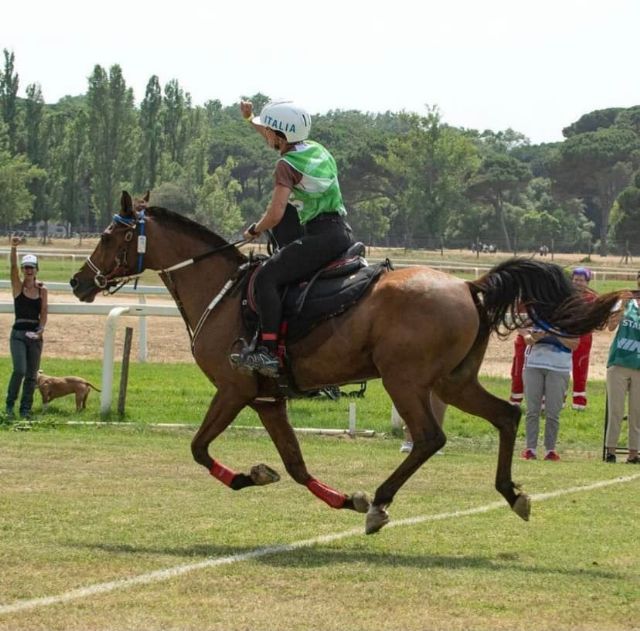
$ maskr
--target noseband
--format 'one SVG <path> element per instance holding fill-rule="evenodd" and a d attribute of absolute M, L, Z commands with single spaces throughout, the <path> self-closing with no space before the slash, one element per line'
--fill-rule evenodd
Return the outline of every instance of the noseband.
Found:
<path fill-rule="evenodd" d="M 131 273 L 128 269 L 127 246 L 123 247 L 115 258 L 115 267 L 109 272 L 104 274 L 96 264 L 91 260 L 91 256 L 87 256 L 87 265 L 94 273 L 94 283 L 98 288 L 111 294 L 115 293 L 131 280 L 139 278 L 142 273 L 146 248 L 145 221 L 144 210 L 140 210 L 136 217 L 124 217 L 118 214 L 114 215 L 113 219 L 114 223 L 123 224 L 127 229 L 124 239 L 127 244 L 132 240 L 137 229 L 138 230 L 137 247 L 137 272 Z"/>

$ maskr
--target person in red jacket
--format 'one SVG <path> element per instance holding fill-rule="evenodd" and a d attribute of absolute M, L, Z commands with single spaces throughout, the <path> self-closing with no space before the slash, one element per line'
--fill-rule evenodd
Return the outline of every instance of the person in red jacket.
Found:
<path fill-rule="evenodd" d="M 514 351 L 511 370 L 511 390 L 509 402 L 515 405 L 521 405 L 524 397 L 523 368 L 524 369 L 526 345 L 524 335 L 529 332 L 527 328 L 517 329 L 517 334 L 514 343 Z M 518 311 L 521 318 L 526 319 L 526 312 L 523 305 L 518 305 Z"/>
<path fill-rule="evenodd" d="M 572 406 L 574 410 L 584 410 L 587 405 L 587 395 L 586 390 L 589 368 L 590 352 L 592 344 L 592 333 L 581 336 L 579 344 L 572 356 L 572 367 L 573 395 Z M 585 300 L 590 302 L 596 299 L 596 293 L 588 287 L 592 276 L 590 269 L 586 267 L 577 267 L 573 269 L 571 278 L 574 285 L 582 294 Z"/>
<path fill-rule="evenodd" d="M 523 335 L 519 331 L 514 341 L 514 351 L 511 370 L 511 390 L 509 402 L 516 405 L 522 404 L 524 395 L 523 373 L 526 344 Z"/>

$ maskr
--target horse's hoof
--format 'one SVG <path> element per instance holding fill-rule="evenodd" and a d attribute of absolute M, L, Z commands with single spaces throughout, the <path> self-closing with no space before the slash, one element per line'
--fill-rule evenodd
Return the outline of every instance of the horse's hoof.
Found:
<path fill-rule="evenodd" d="M 384 505 L 377 506 L 371 505 L 367 513 L 365 528 L 365 534 L 372 534 L 377 532 L 388 523 L 390 519 Z"/>
<path fill-rule="evenodd" d="M 529 496 L 525 493 L 520 493 L 517 497 L 511 509 L 520 517 L 527 522 L 529 520 L 531 509 L 531 501 Z"/>
<path fill-rule="evenodd" d="M 280 476 L 276 471 L 264 464 L 259 464 L 252 467 L 250 472 L 250 476 L 255 485 L 261 486 L 280 481 Z"/>
<path fill-rule="evenodd" d="M 363 492 L 359 491 L 352 494 L 349 498 L 351 502 L 354 511 L 361 513 L 367 513 L 370 508 L 371 504 L 370 500 L 367 494 Z"/>

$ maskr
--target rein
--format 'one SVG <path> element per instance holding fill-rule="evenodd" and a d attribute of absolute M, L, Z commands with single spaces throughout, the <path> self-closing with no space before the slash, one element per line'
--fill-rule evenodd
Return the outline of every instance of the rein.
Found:
<path fill-rule="evenodd" d="M 130 230 L 125 236 L 126 243 L 132 240 L 135 230 L 139 230 L 137 242 L 137 271 L 132 274 L 127 272 L 128 265 L 126 248 L 115 258 L 116 266 L 108 273 L 103 273 L 93 262 L 89 255 L 86 261 L 88 266 L 94 273 L 94 284 L 108 295 L 113 295 L 130 281 L 139 279 L 142 275 L 144 263 L 144 256 L 146 252 L 147 238 L 145 232 L 146 220 L 142 209 L 137 217 L 124 217 L 118 214 L 114 215 L 113 221 L 124 225 Z M 169 273 L 196 263 L 208 257 L 233 247 L 247 243 L 246 239 L 241 239 L 213 249 L 158 271 L 159 274 Z M 118 286 L 109 287 L 110 283 Z"/>
<path fill-rule="evenodd" d="M 144 256 L 146 252 L 147 238 L 145 232 L 145 226 L 146 220 L 142 209 L 136 217 L 124 217 L 118 214 L 114 215 L 113 222 L 125 225 L 128 230 L 124 237 L 126 243 L 130 242 L 138 229 L 137 250 L 137 270 L 134 274 L 126 273 L 128 265 L 126 247 L 116 256 L 114 268 L 109 273 L 105 274 L 93 263 L 90 256 L 87 257 L 87 265 L 94 273 L 94 284 L 106 294 L 113 295 L 128 283 L 133 280 L 137 281 L 141 276 L 144 268 Z M 158 271 L 159 275 L 165 275 L 172 285 L 174 298 L 186 324 L 188 334 L 190 338 L 192 351 L 194 347 L 196 338 L 210 314 L 250 265 L 250 261 L 240 266 L 234 276 L 225 282 L 222 288 L 205 309 L 196 326 L 192 329 L 186 317 L 170 273 L 197 263 L 213 255 L 248 242 L 244 239 L 240 239 L 195 256 Z"/>

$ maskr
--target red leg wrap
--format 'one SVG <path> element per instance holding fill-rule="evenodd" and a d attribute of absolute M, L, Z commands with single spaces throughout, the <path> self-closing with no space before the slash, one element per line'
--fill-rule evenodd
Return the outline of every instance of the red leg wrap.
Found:
<path fill-rule="evenodd" d="M 309 490 L 317 497 L 333 508 L 342 508 L 347 498 L 347 496 L 327 486 L 321 482 L 313 478 L 312 477 L 306 485 Z"/>
<path fill-rule="evenodd" d="M 219 480 L 227 486 L 230 486 L 232 481 L 237 473 L 218 462 L 214 461 L 209 473 L 214 477 Z"/>

